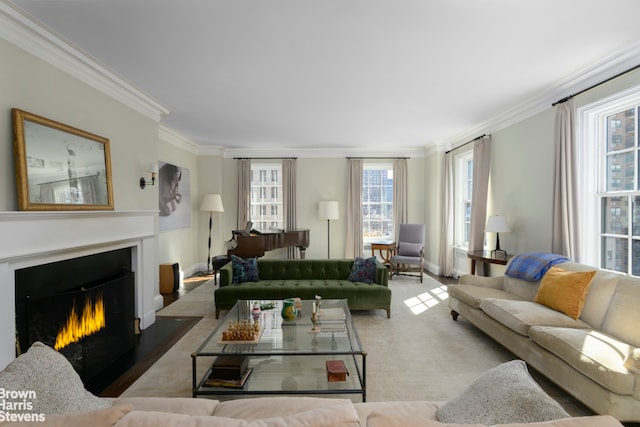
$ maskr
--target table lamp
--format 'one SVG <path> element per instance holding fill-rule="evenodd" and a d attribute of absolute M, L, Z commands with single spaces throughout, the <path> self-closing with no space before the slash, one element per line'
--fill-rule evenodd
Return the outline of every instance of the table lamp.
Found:
<path fill-rule="evenodd" d="M 503 233 L 510 232 L 509 226 L 504 216 L 500 215 L 493 215 L 488 218 L 485 229 L 486 232 L 496 232 L 496 245 L 495 249 L 491 251 L 492 258 L 495 253 L 503 252 L 506 258 L 507 253 L 500 248 L 499 233 Z"/>

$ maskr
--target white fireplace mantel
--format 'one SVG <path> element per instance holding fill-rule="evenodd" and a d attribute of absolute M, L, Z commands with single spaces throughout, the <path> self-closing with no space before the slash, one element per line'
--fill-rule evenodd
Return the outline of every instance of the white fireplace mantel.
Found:
<path fill-rule="evenodd" d="M 132 248 L 132 268 L 135 273 L 135 305 L 136 315 L 140 320 L 140 325 L 143 330 L 155 321 L 155 312 L 163 302 L 157 286 L 156 273 L 155 224 L 157 215 L 156 211 L 75 211 L 71 212 L 0 212 L 0 235 L 5 243 L 0 247 L 0 287 L 3 297 L 0 301 L 0 356 L 0 369 L 4 368 L 15 356 L 15 271 L 24 268 L 98 253 L 128 247 Z"/>

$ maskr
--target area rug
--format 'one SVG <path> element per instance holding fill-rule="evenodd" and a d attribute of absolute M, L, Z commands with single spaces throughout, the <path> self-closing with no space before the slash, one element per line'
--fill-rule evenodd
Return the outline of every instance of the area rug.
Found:
<path fill-rule="evenodd" d="M 447 400 L 460 394 L 465 388 L 486 371 L 508 360 L 512 360 L 516 357 L 463 319 L 453 321 L 448 311 L 446 286 L 425 275 L 423 285 L 414 277 L 395 277 L 388 282 L 392 292 L 391 318 L 387 319 L 385 310 L 357 311 L 353 315 L 361 342 L 367 353 L 367 401 Z M 157 316 L 203 316 L 201 320 L 145 373 L 124 392 L 121 396 L 173 396 L 190 397 L 192 385 L 192 354 L 216 326 L 213 295 L 214 288 L 213 281 L 208 281 L 159 312 Z M 573 415 L 589 413 L 570 397 L 543 378 L 536 377 L 544 388 Z M 203 363 L 198 376 L 204 375 L 206 367 Z"/>

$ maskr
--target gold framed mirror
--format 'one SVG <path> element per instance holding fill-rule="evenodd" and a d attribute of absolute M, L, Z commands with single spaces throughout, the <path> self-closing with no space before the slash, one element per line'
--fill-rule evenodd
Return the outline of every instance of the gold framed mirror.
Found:
<path fill-rule="evenodd" d="M 14 156 L 19 210 L 114 210 L 109 140 L 105 138 L 25 111 L 13 108 L 12 113 L 14 140 Z"/>

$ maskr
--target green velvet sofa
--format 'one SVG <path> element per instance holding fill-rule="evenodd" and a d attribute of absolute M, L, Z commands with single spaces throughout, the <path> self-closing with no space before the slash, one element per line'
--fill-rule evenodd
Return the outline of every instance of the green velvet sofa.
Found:
<path fill-rule="evenodd" d="M 325 299 L 347 299 L 350 310 L 361 310 L 384 309 L 390 318 L 391 291 L 388 287 L 388 269 L 377 260 L 374 283 L 354 282 L 348 280 L 354 261 L 341 259 L 321 260 L 302 259 L 294 260 L 259 259 L 257 261 L 260 280 L 252 282 L 232 283 L 233 272 L 231 261 L 220 269 L 220 286 L 215 291 L 215 299 L 216 319 L 221 311 L 231 309 L 237 300 L 266 300 L 292 298 L 311 299 L 318 295 Z"/>

